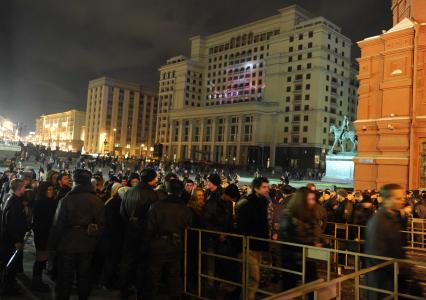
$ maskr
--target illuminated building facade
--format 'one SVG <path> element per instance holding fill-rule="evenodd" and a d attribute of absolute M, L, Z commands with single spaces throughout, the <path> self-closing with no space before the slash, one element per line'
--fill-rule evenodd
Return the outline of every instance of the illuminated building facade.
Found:
<path fill-rule="evenodd" d="M 386 183 L 397 183 L 408 189 L 426 189 L 426 76 L 425 72 L 426 62 L 426 0 L 393 0 L 391 6 L 393 13 L 393 27 L 379 35 L 367 38 L 358 43 L 361 49 L 361 57 L 359 61 L 359 94 L 358 119 L 355 124 L 359 140 L 358 155 L 355 159 L 354 185 L 356 189 L 378 189 Z"/>
<path fill-rule="evenodd" d="M 191 39 L 191 52 L 189 58 L 182 55 L 171 58 L 160 68 L 157 142 L 163 144 L 163 157 L 170 160 L 207 160 L 226 164 L 274 166 L 312 168 L 323 168 L 326 153 L 334 140 L 329 134 L 330 123 L 340 125 L 344 115 L 353 121 L 356 115 L 357 97 L 356 70 L 351 67 L 351 41 L 341 33 L 341 29 L 323 17 L 314 17 L 308 12 L 296 5 L 279 10 L 279 14 L 208 36 L 196 36 Z"/>
<path fill-rule="evenodd" d="M 85 123 L 85 112 L 74 110 L 47 115 L 43 115 L 36 119 L 36 127 L 35 138 L 37 143 L 53 149 L 58 148 L 63 151 L 71 151 L 75 152 L 81 150 L 83 145 L 82 128 Z"/>
<path fill-rule="evenodd" d="M 157 108 L 157 94 L 156 90 L 142 86 L 140 84 L 104 77 L 89 82 L 87 100 L 87 110 L 85 130 L 85 151 L 91 153 L 113 153 L 116 155 L 130 155 L 134 156 L 143 155 L 148 155 L 152 152 L 154 144 Z"/>
<path fill-rule="evenodd" d="M 17 125 L 13 122 L 1 116 L 0 117 L 0 140 L 7 141 L 17 141 L 19 138 Z"/>

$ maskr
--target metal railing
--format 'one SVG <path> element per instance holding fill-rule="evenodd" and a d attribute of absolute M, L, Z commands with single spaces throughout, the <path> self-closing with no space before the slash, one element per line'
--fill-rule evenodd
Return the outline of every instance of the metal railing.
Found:
<path fill-rule="evenodd" d="M 361 297 L 361 290 L 364 290 L 388 295 L 384 299 L 399 299 L 399 297 L 404 297 L 404 299 L 411 299 L 420 300 L 425 298 L 422 296 L 415 296 L 399 292 L 399 274 L 400 264 L 406 264 L 415 265 L 418 267 L 426 268 L 426 264 L 408 260 L 390 259 L 386 261 L 367 268 L 362 269 L 346 275 L 324 282 L 319 282 L 303 285 L 276 295 L 266 298 L 266 300 L 281 300 L 294 299 L 298 297 L 303 297 L 309 294 L 313 293 L 315 299 L 330 299 L 332 298 L 341 299 L 342 284 L 350 280 L 354 280 L 355 282 L 354 299 L 359 300 Z M 361 284 L 361 277 L 375 271 L 379 271 L 389 266 L 393 266 L 393 288 L 390 290 L 372 287 Z M 336 291 L 336 295 L 327 295 L 327 292 L 331 289 Z"/>
<path fill-rule="evenodd" d="M 323 239 L 329 242 L 330 247 L 336 250 L 349 250 L 355 252 L 362 252 L 362 247 L 365 243 L 366 225 L 361 225 L 346 223 L 327 222 L 329 231 L 331 227 L 333 231 L 323 235 Z M 411 218 L 408 222 L 406 230 L 400 231 L 405 234 L 406 240 L 405 250 L 413 250 L 422 253 L 426 251 L 426 231 L 424 230 L 426 227 L 426 220 L 422 219 Z M 353 263 L 349 259 L 347 254 L 341 255 L 334 253 L 333 256 L 333 263 L 336 268 L 336 272 L 340 275 L 342 271 L 341 268 L 350 269 L 354 268 Z"/>
<path fill-rule="evenodd" d="M 368 273 L 393 264 L 396 278 L 398 277 L 399 263 L 407 263 L 426 269 L 426 264 L 404 260 L 404 261 L 333 248 L 321 248 L 299 244 L 258 238 L 208 230 L 188 228 L 185 233 L 184 284 L 184 293 L 202 299 L 214 299 L 212 288 L 216 290 L 219 286 L 237 289 L 240 293 L 239 299 L 254 299 L 253 296 L 269 299 L 289 299 L 288 295 L 298 295 L 302 296 L 312 292 L 318 296 L 322 292 L 327 289 L 333 289 L 336 295 L 340 295 L 342 283 L 352 279 L 355 280 L 354 299 L 360 299 L 361 290 L 383 291 L 379 289 L 361 284 L 361 277 Z M 272 261 L 256 260 L 251 259 L 254 243 L 266 243 L 270 246 L 277 246 L 280 250 L 289 249 L 298 255 L 299 262 L 296 268 L 283 265 L 283 259 L 276 264 Z M 299 286 L 282 293 L 278 290 L 252 284 L 253 278 L 253 265 L 260 271 L 272 273 L 277 272 L 282 275 L 293 276 L 299 282 Z M 332 273 L 332 265 L 339 265 L 336 259 L 339 255 L 347 257 L 354 269 L 354 273 L 339 277 L 340 273 Z M 319 263 L 324 266 L 326 271 L 324 278 L 314 279 L 309 283 L 307 279 L 307 261 Z M 224 253 L 217 249 L 223 241 L 231 242 L 236 250 L 231 253 Z M 218 269 L 214 267 L 218 261 L 224 261 L 229 265 L 239 266 L 230 270 Z M 398 291 L 398 280 L 394 280 L 395 287 L 394 291 L 386 291 L 382 293 L 395 297 L 402 296 Z M 383 262 L 368 268 L 360 269 L 367 259 Z M 412 299 L 423 299 L 416 297 L 407 296 Z M 192 265 L 196 262 L 196 266 Z"/>

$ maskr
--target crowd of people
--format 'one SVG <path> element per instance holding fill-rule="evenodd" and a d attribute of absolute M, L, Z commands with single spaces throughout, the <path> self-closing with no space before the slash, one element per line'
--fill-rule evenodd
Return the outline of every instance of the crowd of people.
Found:
<path fill-rule="evenodd" d="M 80 162 L 74 170 L 54 171 L 55 160 L 49 167 L 47 172 L 23 171 L 9 170 L 0 175 L 1 192 L 0 249 L 3 276 L 1 284 L 1 294 L 10 296 L 20 294 L 15 278 L 22 270 L 24 240 L 32 231 L 36 250 L 31 287 L 35 292 L 44 293 L 51 289 L 42 276 L 47 273 L 55 283 L 56 300 L 69 299 L 75 280 L 79 299 L 88 299 L 93 286 L 110 290 L 120 290 L 123 299 L 127 299 L 133 291 L 139 299 L 156 299 L 161 295 L 177 300 L 182 296 L 183 274 L 182 267 L 185 229 L 191 227 L 224 233 L 206 238 L 203 243 L 205 251 L 214 253 L 241 252 L 241 248 L 230 243 L 227 232 L 269 240 L 280 240 L 319 247 L 328 246 L 323 234 L 330 234 L 332 229 L 327 222 L 348 223 L 367 225 L 367 235 L 353 238 L 366 239 L 365 253 L 404 259 L 404 236 L 397 233 L 404 228 L 407 217 L 426 218 L 426 193 L 415 191 L 404 193 L 399 185 L 386 185 L 379 191 L 318 190 L 313 183 L 298 189 L 290 185 L 287 176 L 283 176 L 282 184 L 271 184 L 266 177 L 255 177 L 250 186 L 238 182 L 238 177 L 217 173 L 203 174 L 197 173 L 193 180 L 189 174 L 157 165 L 149 167 L 140 164 L 131 172 L 124 168 L 104 174 Z M 250 246 L 249 256 L 248 299 L 255 299 L 257 289 L 261 283 L 261 261 L 275 251 L 268 242 L 254 241 Z M 296 271 L 302 262 L 299 250 L 285 248 L 274 259 L 282 260 L 277 264 Z M 230 266 L 221 266 L 218 259 L 208 256 L 203 264 L 205 273 L 213 277 Z M 298 285 L 298 277 L 287 272 L 281 280 L 283 291 Z M 197 285 L 197 264 L 191 260 L 188 264 L 189 287 Z M 218 285 L 207 279 L 203 288 L 211 299 L 217 293 Z M 380 287 L 389 274 L 385 272 L 370 276 L 372 286 Z M 316 279 L 316 264 L 312 261 L 307 261 L 307 282 Z M 189 235 L 188 253 L 196 253 L 198 245 L 196 236 Z M 240 289 L 232 291 L 237 299 Z M 234 275 L 242 270 L 234 270 Z"/>

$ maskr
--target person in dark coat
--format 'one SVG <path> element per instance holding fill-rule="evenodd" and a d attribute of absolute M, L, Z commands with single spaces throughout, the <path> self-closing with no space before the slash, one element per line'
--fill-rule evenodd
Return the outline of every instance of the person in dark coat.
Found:
<path fill-rule="evenodd" d="M 400 259 L 406 259 L 406 254 L 404 248 L 406 242 L 404 234 L 400 231 L 406 229 L 407 219 L 407 215 L 403 208 L 404 204 L 404 192 L 402 187 L 397 184 L 388 184 L 381 187 L 380 195 L 383 201 L 382 206 L 367 223 L 366 240 L 365 250 L 367 254 Z M 393 291 L 394 276 L 393 265 L 366 274 L 366 286 Z M 409 275 L 409 268 L 400 265 L 398 290 L 402 293 L 406 290 L 405 280 Z M 367 300 L 381 299 L 387 295 L 372 291 L 366 291 Z M 384 261 L 374 259 L 367 259 L 367 268 L 380 263 Z"/>
<path fill-rule="evenodd" d="M 122 186 L 118 183 L 114 183 L 111 189 L 111 196 L 105 203 L 105 226 L 102 237 L 102 248 L 105 259 L 102 273 L 101 284 L 107 288 L 112 289 L 116 287 L 116 279 L 119 279 L 116 275 L 118 270 L 118 264 L 120 260 L 122 252 L 122 246 L 124 238 L 123 234 L 125 231 L 125 225 L 123 220 L 120 215 L 120 208 L 122 200 L 119 195 L 118 191 Z"/>
<path fill-rule="evenodd" d="M 188 246 L 187 250 L 188 252 L 187 257 L 188 257 L 187 261 L 188 265 L 187 271 L 188 283 L 189 290 L 194 293 L 197 291 L 198 279 L 198 258 L 199 236 L 197 231 L 189 230 L 188 233 Z M 192 211 L 192 221 L 191 228 L 202 228 L 201 216 L 205 203 L 205 199 L 204 190 L 198 187 L 193 189 L 191 197 L 187 205 Z"/>
<path fill-rule="evenodd" d="M 119 285 L 123 298 L 129 294 L 129 289 L 132 284 L 136 286 L 141 294 L 143 278 L 144 263 L 146 259 L 142 249 L 138 249 L 141 245 L 141 240 L 146 220 L 146 215 L 151 205 L 158 200 L 158 193 L 153 189 L 157 186 L 158 175 L 154 169 L 147 168 L 142 171 L 140 184 L 132 188 L 127 191 L 124 198 L 121 203 L 120 213 L 124 221 L 125 227 L 125 234 L 123 248 L 123 254 L 120 265 Z"/>
<path fill-rule="evenodd" d="M 33 217 L 33 224 L 34 240 L 36 251 L 36 258 L 33 267 L 32 289 L 39 292 L 47 292 L 50 290 L 48 285 L 42 282 L 42 273 L 46 266 L 49 257 L 48 246 L 48 242 L 49 234 L 53 221 L 58 202 L 55 198 L 55 193 L 53 185 L 49 182 L 42 182 L 39 186 L 34 204 Z"/>
<path fill-rule="evenodd" d="M 104 226 L 105 215 L 103 202 L 97 197 L 91 181 L 92 173 L 83 169 L 77 169 L 72 176 L 75 184 L 71 191 L 63 198 L 59 202 L 50 236 L 49 243 L 50 249 L 57 251 L 58 275 L 56 287 L 57 300 L 69 300 L 75 276 L 77 279 L 77 286 L 79 298 L 84 300 L 88 299 L 91 289 L 91 277 L 90 270 L 92 257 L 98 238 Z"/>
<path fill-rule="evenodd" d="M 203 228 L 209 230 L 223 232 L 231 232 L 232 228 L 232 205 L 229 211 L 229 204 L 222 200 L 223 190 L 221 186 L 222 181 L 220 176 L 217 174 L 211 174 L 208 176 L 207 189 L 205 192 L 206 201 L 201 216 L 201 223 Z M 210 234 L 204 234 L 205 240 L 205 251 L 212 253 L 219 253 L 221 245 L 225 239 L 224 235 Z M 204 264 L 206 270 L 205 271 L 208 275 L 213 276 L 216 274 L 216 264 L 217 260 L 211 256 L 206 256 Z M 215 289 L 214 284 L 216 283 L 211 280 L 208 280 L 206 289 L 208 293 L 213 293 Z"/>
<path fill-rule="evenodd" d="M 27 232 L 28 226 L 22 198 L 25 192 L 25 184 L 23 180 L 19 179 L 13 179 L 10 183 L 10 192 L 5 201 L 1 206 L 0 243 L 0 256 L 2 264 L 1 269 L 5 268 L 7 263 L 16 251 L 22 251 L 25 234 Z M 13 296 L 18 294 L 18 289 L 15 280 L 15 276 L 17 272 L 18 264 L 17 260 L 14 260 L 9 268 L 6 272 L 3 284 L 0 288 L 0 295 L 5 296 Z"/>
<path fill-rule="evenodd" d="M 282 240 L 293 243 L 302 244 L 312 246 L 322 247 L 320 237 L 322 230 L 320 222 L 317 216 L 317 205 L 315 192 L 306 188 L 300 188 L 295 194 L 290 201 L 282 219 L 280 235 Z M 302 259 L 302 248 L 284 246 L 282 255 L 284 268 L 296 271 L 301 269 Z M 287 290 L 293 288 L 297 285 L 298 276 L 289 273 L 285 273 L 283 283 L 283 290 Z M 316 269 L 316 265 L 314 261 L 306 261 L 306 282 L 312 281 L 317 278 Z"/>
<path fill-rule="evenodd" d="M 269 239 L 268 207 L 269 203 L 266 197 L 269 192 L 269 182 L 267 178 L 263 177 L 256 177 L 252 183 L 252 193 L 238 202 L 236 208 L 236 216 L 237 233 L 242 235 L 256 237 L 265 239 Z M 260 241 L 250 241 L 249 257 L 247 258 L 249 261 L 249 280 L 248 285 L 249 289 L 247 293 L 247 298 L 251 300 L 256 298 L 256 290 L 258 289 L 260 281 L 260 265 L 262 257 L 262 252 L 266 252 L 269 248 L 267 243 Z"/>
<path fill-rule="evenodd" d="M 158 201 L 152 205 L 147 215 L 145 237 L 146 245 L 149 245 L 147 253 L 148 258 L 146 271 L 145 282 L 143 291 L 144 299 L 150 300 L 159 298 L 160 293 L 159 284 L 161 279 L 165 280 L 167 288 L 166 295 L 171 299 L 180 299 L 182 291 L 181 264 L 183 257 L 184 233 L 185 229 L 191 225 L 192 219 L 192 213 L 189 207 L 187 207 L 182 198 L 182 194 L 184 189 L 184 184 L 179 180 L 172 180 L 166 183 L 166 189 L 169 195 L 163 200 Z"/>
<path fill-rule="evenodd" d="M 207 190 L 205 191 L 206 201 L 202 214 L 202 218 L 203 228 L 216 231 L 229 232 L 229 224 L 226 220 L 225 208 L 220 201 L 223 193 L 223 190 L 221 186 L 222 180 L 218 174 L 210 174 L 208 178 Z"/>

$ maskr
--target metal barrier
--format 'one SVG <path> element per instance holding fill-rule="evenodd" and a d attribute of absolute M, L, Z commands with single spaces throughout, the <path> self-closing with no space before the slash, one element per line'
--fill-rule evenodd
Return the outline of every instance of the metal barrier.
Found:
<path fill-rule="evenodd" d="M 417 250 L 426 249 L 426 219 L 410 218 L 408 222 L 406 230 L 401 230 L 402 233 L 406 234 L 407 240 L 407 248 L 415 249 Z M 366 227 L 365 225 L 361 225 L 345 223 L 327 222 L 327 224 L 333 226 L 333 235 L 335 238 L 339 238 L 339 230 L 343 230 L 345 240 L 364 241 L 364 238 Z"/>
<path fill-rule="evenodd" d="M 426 265 L 418 262 L 404 261 L 332 248 L 322 248 L 280 241 L 250 237 L 240 235 L 193 228 L 188 228 L 185 233 L 184 284 L 184 293 L 202 299 L 216 298 L 207 287 L 222 285 L 239 289 L 241 293 L 240 299 L 254 299 L 253 296 L 261 296 L 267 299 L 291 299 L 286 297 L 295 293 L 303 296 L 310 292 L 314 292 L 318 295 L 327 288 L 334 288 L 336 294 L 340 292 L 339 287 L 344 282 L 351 279 L 355 279 L 355 299 L 359 299 L 361 290 L 375 290 L 375 288 L 362 285 L 360 281 L 360 276 L 386 266 L 393 264 L 396 271 L 396 277 L 398 273 L 399 263 L 403 262 L 411 264 L 417 264 L 426 269 Z M 252 244 L 260 242 L 291 250 L 300 254 L 300 269 L 295 269 L 279 264 L 275 264 L 253 259 L 253 253 Z M 259 283 L 259 270 L 286 274 L 299 278 L 300 286 L 277 295 L 281 291 L 271 291 L 252 283 L 257 281 Z M 354 273 L 340 277 L 332 278 L 341 275 L 332 273 L 333 257 L 343 255 L 347 256 L 347 261 L 353 262 Z M 324 278 L 319 281 L 307 282 L 307 261 L 321 262 L 326 265 L 326 273 Z M 233 240 L 239 242 L 233 245 L 239 250 L 231 254 L 218 253 L 209 244 L 212 240 L 214 244 L 221 240 Z M 220 260 L 238 265 L 238 270 L 234 270 L 228 273 L 234 279 L 218 274 L 220 270 L 211 270 L 211 262 L 211 258 L 214 262 Z M 386 262 L 371 267 L 359 270 L 366 259 L 373 259 Z M 383 293 L 398 297 L 398 283 L 395 279 L 395 292 L 388 291 Z M 196 261 L 187 255 L 191 254 L 196 256 L 197 267 L 188 268 L 188 263 Z M 422 299 L 408 296 L 409 299 Z M 193 273 L 196 268 L 196 274 Z"/>
<path fill-rule="evenodd" d="M 361 290 L 371 291 L 388 295 L 388 296 L 382 299 L 397 299 L 402 296 L 406 299 L 413 299 L 418 300 L 425 299 L 421 296 L 414 296 L 399 292 L 399 280 L 398 282 L 399 268 L 400 264 L 412 264 L 426 268 L 426 264 L 407 260 L 390 259 L 382 263 L 366 268 L 354 272 L 325 282 L 319 282 L 312 284 L 306 284 L 267 298 L 264 300 L 282 300 L 293 299 L 297 297 L 301 297 L 313 293 L 315 299 L 328 299 L 332 298 L 341 299 L 342 284 L 347 281 L 351 280 L 355 280 L 355 292 L 354 299 L 359 300 Z M 377 271 L 393 264 L 394 273 L 393 278 L 393 290 L 390 290 L 375 288 L 360 284 L 361 275 L 362 276 L 372 272 Z M 331 297 L 324 295 L 324 291 L 330 290 L 330 288 L 335 289 L 337 293 L 336 297 Z"/>
<path fill-rule="evenodd" d="M 346 223 L 327 222 L 329 231 L 332 228 L 331 236 L 330 234 L 323 234 L 323 239 L 329 242 L 331 248 L 338 250 L 349 250 L 353 252 L 362 252 L 362 246 L 365 242 L 365 235 L 366 227 L 365 225 L 361 225 Z M 406 235 L 406 249 L 424 252 L 426 249 L 425 243 L 426 239 L 426 231 L 423 229 L 426 228 L 426 220 L 423 219 L 409 218 L 406 230 L 400 231 Z M 349 261 L 347 254 L 341 255 L 334 253 L 333 258 L 333 264 L 337 273 L 342 274 L 342 268 L 347 269 L 354 269 L 353 262 Z"/>

